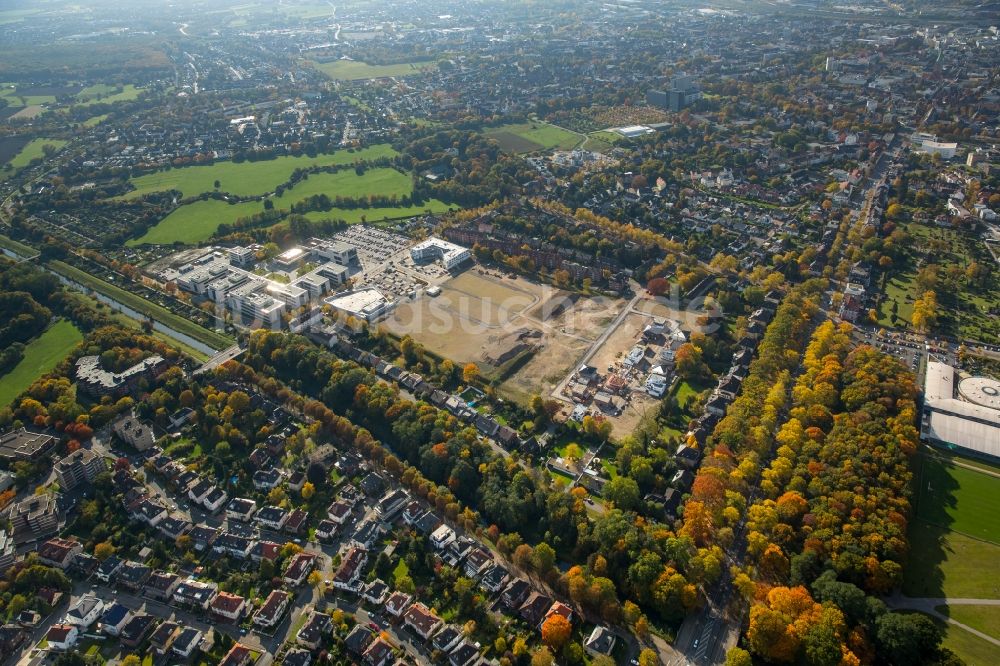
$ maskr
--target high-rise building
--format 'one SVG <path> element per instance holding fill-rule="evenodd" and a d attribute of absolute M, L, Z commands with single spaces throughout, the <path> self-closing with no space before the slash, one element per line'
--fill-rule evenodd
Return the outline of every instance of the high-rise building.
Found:
<path fill-rule="evenodd" d="M 95 477 L 106 469 L 105 461 L 99 454 L 87 449 L 78 449 L 55 463 L 54 470 L 62 488 L 66 490 L 70 490 L 83 483 L 92 483 Z"/>

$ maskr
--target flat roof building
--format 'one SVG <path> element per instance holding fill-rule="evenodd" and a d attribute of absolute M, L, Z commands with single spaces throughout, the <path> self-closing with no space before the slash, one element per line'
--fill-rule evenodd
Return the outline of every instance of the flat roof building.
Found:
<path fill-rule="evenodd" d="M 376 321 L 390 312 L 395 306 L 395 302 L 390 300 L 379 290 L 371 288 L 341 293 L 328 299 L 325 302 L 335 309 L 345 314 L 367 322 Z"/>
<path fill-rule="evenodd" d="M 467 248 L 436 237 L 432 237 L 410 248 L 410 254 L 414 262 L 426 262 L 440 259 L 446 269 L 450 270 L 460 265 L 471 258 L 471 251 Z"/>
<path fill-rule="evenodd" d="M 924 405 L 921 421 L 921 436 L 930 443 L 950 448 L 958 448 L 979 456 L 1000 459 L 1000 381 L 983 377 L 962 377 L 951 365 L 931 360 L 927 366 L 924 388 Z"/>

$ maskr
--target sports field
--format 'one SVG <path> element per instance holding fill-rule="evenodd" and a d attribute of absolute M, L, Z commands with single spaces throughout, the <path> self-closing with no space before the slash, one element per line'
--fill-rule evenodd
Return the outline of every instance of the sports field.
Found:
<path fill-rule="evenodd" d="M 315 221 L 331 219 L 336 220 L 343 220 L 351 224 L 363 222 L 375 223 L 385 220 L 398 220 L 422 215 L 427 211 L 436 214 L 445 212 L 456 207 L 436 199 L 431 199 L 421 204 L 404 207 L 380 207 L 345 209 L 335 207 L 329 211 L 315 211 L 304 214 L 309 219 Z"/>
<path fill-rule="evenodd" d="M 337 60 L 332 62 L 320 63 L 313 63 L 314 67 L 331 78 L 338 80 L 359 80 L 386 77 L 402 77 L 417 74 L 422 71 L 436 66 L 436 62 L 429 60 L 383 65 L 373 65 L 361 61 L 343 60 Z"/>
<path fill-rule="evenodd" d="M 60 320 L 50 327 L 46 331 L 26 345 L 23 358 L 17 365 L 0 378 L 0 407 L 6 407 L 38 378 L 52 370 L 58 363 L 64 359 L 82 338 L 80 331 L 71 323 L 65 320 Z"/>
<path fill-rule="evenodd" d="M 996 575 L 996 565 L 1000 558 L 1000 477 L 992 475 L 992 469 L 975 460 L 952 456 L 944 459 L 934 451 L 922 450 L 915 461 L 916 469 L 914 513 L 908 532 L 910 551 L 904 575 L 903 594 L 913 597 L 963 597 L 1000 599 L 1000 579 Z M 981 470 L 969 469 L 961 465 L 977 467 Z"/>
<path fill-rule="evenodd" d="M 1000 661 L 1000 648 L 961 627 L 945 622 L 938 617 L 928 615 L 943 632 L 944 636 L 942 645 L 956 654 L 966 666 L 993 666 Z M 945 610 L 943 607 L 937 609 L 957 621 L 982 631 L 981 627 L 977 627 L 956 615 L 955 611 L 969 607 L 961 606 L 954 606 Z"/>
<path fill-rule="evenodd" d="M 227 161 L 205 166 L 192 166 L 162 171 L 137 177 L 130 180 L 136 189 L 126 194 L 123 198 L 135 198 L 148 193 L 172 190 L 179 190 L 184 198 L 215 190 L 214 183 L 218 180 L 220 184 L 219 190 L 239 196 L 251 196 L 264 194 L 272 191 L 279 185 L 287 181 L 295 169 L 301 169 L 313 166 L 327 166 L 353 163 L 359 160 L 370 160 L 385 157 L 394 157 L 397 153 L 387 144 L 380 144 L 353 151 L 343 150 L 313 158 L 306 156 L 285 156 L 270 160 L 238 163 Z"/>
<path fill-rule="evenodd" d="M 49 145 L 58 150 L 66 145 L 67 141 L 56 139 L 37 138 L 32 140 L 19 151 L 9 162 L 14 169 L 20 169 L 26 167 L 33 160 L 44 156 L 44 146 Z"/>
<path fill-rule="evenodd" d="M 986 473 L 958 466 L 929 455 L 922 455 L 919 473 L 919 484 L 916 511 L 917 516 L 928 523 L 1000 545 L 1000 478 Z"/>
<path fill-rule="evenodd" d="M 508 152 L 527 153 L 553 149 L 569 150 L 580 144 L 583 139 L 577 134 L 543 122 L 528 122 L 523 123 L 504 125 L 485 130 L 485 135 L 496 140 L 500 145 L 501 149 Z"/>

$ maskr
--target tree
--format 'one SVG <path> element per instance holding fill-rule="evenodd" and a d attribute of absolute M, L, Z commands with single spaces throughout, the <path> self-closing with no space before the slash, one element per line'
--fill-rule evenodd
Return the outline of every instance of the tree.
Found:
<path fill-rule="evenodd" d="M 531 666 L 554 666 L 555 662 L 554 656 L 548 647 L 543 646 L 537 650 L 532 654 L 530 662 Z"/>
<path fill-rule="evenodd" d="M 628 477 L 622 476 L 618 476 L 609 481 L 605 487 L 605 496 L 609 501 L 613 502 L 616 507 L 626 511 L 635 509 L 638 505 L 640 498 L 640 491 L 636 481 Z"/>
<path fill-rule="evenodd" d="M 743 649 L 738 647 L 733 647 L 727 652 L 725 666 L 752 666 L 752 659 L 750 653 Z"/>
<path fill-rule="evenodd" d="M 922 297 L 915 300 L 911 317 L 912 324 L 919 332 L 928 332 L 933 329 L 936 324 L 938 307 L 935 292 L 927 290 L 923 293 Z"/>
<path fill-rule="evenodd" d="M 530 571 L 533 563 L 533 548 L 528 544 L 521 544 L 516 547 L 513 554 L 513 561 L 516 566 L 525 571 Z"/>
<path fill-rule="evenodd" d="M 544 644 L 557 651 L 563 647 L 568 641 L 572 633 L 572 625 L 566 618 L 561 615 L 554 613 L 544 621 L 541 628 L 542 640 Z"/>
<path fill-rule="evenodd" d="M 922 663 L 925 656 L 936 652 L 942 638 L 942 632 L 929 617 L 921 614 L 886 613 L 876 620 L 876 639 L 878 652 L 887 662 L 895 666 Z"/>
<path fill-rule="evenodd" d="M 104 541 L 95 545 L 94 550 L 94 557 L 103 562 L 113 555 L 116 551 L 116 549 L 112 543 Z"/>
<path fill-rule="evenodd" d="M 323 574 L 318 570 L 313 570 L 309 575 L 307 579 L 308 584 L 313 587 L 318 587 L 322 584 L 323 580 Z"/>
<path fill-rule="evenodd" d="M 314 484 L 310 482 L 305 482 L 302 487 L 301 491 L 301 497 L 307 501 L 311 499 L 314 495 L 316 490 Z"/>
<path fill-rule="evenodd" d="M 532 557 L 533 563 L 535 568 L 539 573 L 544 574 L 548 572 L 554 567 L 556 556 L 554 549 L 546 543 L 542 542 L 537 545 L 534 549 Z"/>
<path fill-rule="evenodd" d="M 463 381 L 467 384 L 471 384 L 476 382 L 480 375 L 478 366 L 474 363 L 470 362 L 463 367 Z"/>
<path fill-rule="evenodd" d="M 639 666 L 659 666 L 660 662 L 658 657 L 655 651 L 649 648 L 645 648 L 640 653 L 638 659 Z"/>
<path fill-rule="evenodd" d="M 129 654 L 121 661 L 121 666 L 140 666 L 142 662 L 141 658 L 133 654 Z"/>
<path fill-rule="evenodd" d="M 675 357 L 675 363 L 678 375 L 683 378 L 688 379 L 696 377 L 700 374 L 702 367 L 702 350 L 691 343 L 683 343 L 677 350 Z"/>

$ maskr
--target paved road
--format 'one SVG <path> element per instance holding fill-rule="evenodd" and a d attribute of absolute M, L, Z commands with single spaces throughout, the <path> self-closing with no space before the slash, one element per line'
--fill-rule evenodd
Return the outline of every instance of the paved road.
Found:
<path fill-rule="evenodd" d="M 193 375 L 199 375 L 203 373 L 208 372 L 225 363 L 241 355 L 245 350 L 238 345 L 234 345 L 218 352 L 194 371 Z"/>
<path fill-rule="evenodd" d="M 959 627 L 996 646 L 1000 647 L 1000 639 L 957 621 L 938 610 L 938 606 L 976 605 L 1000 606 L 1000 599 L 952 598 L 910 598 L 898 594 L 885 599 L 888 606 L 894 609 L 907 609 L 921 611 L 948 623 Z"/>

